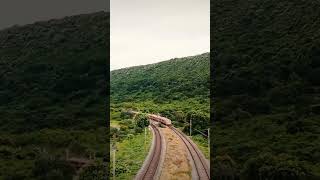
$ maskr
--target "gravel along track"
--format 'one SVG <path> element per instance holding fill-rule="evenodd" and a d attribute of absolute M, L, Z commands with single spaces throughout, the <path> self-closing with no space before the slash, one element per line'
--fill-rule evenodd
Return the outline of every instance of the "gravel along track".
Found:
<path fill-rule="evenodd" d="M 150 155 L 147 161 L 148 161 L 142 169 L 138 174 L 135 179 L 138 180 L 151 180 L 156 179 L 155 175 L 156 177 L 157 170 L 159 166 L 161 156 L 162 146 L 162 137 L 159 130 L 156 126 L 151 123 L 150 124 L 150 125 L 154 132 L 154 138 L 155 138 L 154 142 L 154 146 Z"/>
<path fill-rule="evenodd" d="M 173 127 L 170 127 L 180 138 L 183 141 L 187 148 L 189 152 L 194 163 L 197 175 L 197 179 L 202 180 L 209 180 L 210 178 L 210 173 L 208 165 L 205 158 L 203 156 L 199 150 L 191 140 L 182 133 Z"/>

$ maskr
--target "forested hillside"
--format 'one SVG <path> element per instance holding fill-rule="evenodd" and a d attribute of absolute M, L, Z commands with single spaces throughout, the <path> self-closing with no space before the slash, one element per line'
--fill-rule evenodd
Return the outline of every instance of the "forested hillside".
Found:
<path fill-rule="evenodd" d="M 136 102 L 148 100 L 153 100 L 159 102 L 166 102 L 172 100 L 179 100 L 191 98 L 196 98 L 203 99 L 209 96 L 209 52 L 201 55 L 182 58 L 177 58 L 150 65 L 133 67 L 117 70 L 111 72 L 111 97 L 114 102 L 123 101 L 134 101 Z"/>
<path fill-rule="evenodd" d="M 257 1 L 237 0 L 223 1 L 219 0 L 211 3 L 212 48 L 213 67 L 214 71 L 213 77 L 215 81 L 213 85 L 215 101 L 213 108 L 215 115 L 212 164 L 214 177 L 228 176 L 243 179 L 320 179 L 320 118 L 319 114 L 320 96 L 320 2 L 315 0 L 302 1 L 276 0 Z"/>
<path fill-rule="evenodd" d="M 208 144 L 206 138 L 200 134 L 206 134 L 209 126 L 209 96 L 210 52 L 198 55 L 172 59 L 153 64 L 138 66 L 111 71 L 111 97 L 111 143 L 118 148 L 116 153 L 118 154 L 115 170 L 115 177 L 121 179 L 132 179 L 140 168 L 147 154 L 145 150 L 144 137 L 143 131 L 148 123 L 147 119 L 142 115 L 134 117 L 127 112 L 131 109 L 141 112 L 159 114 L 172 120 L 175 127 L 180 128 L 185 132 L 189 134 L 189 122 L 192 118 L 192 137 L 207 157 L 208 159 Z M 135 142 L 134 146 L 129 142 Z"/>
<path fill-rule="evenodd" d="M 133 108 L 142 108 L 144 111 L 149 112 L 159 113 L 175 120 L 180 118 L 181 121 L 192 114 L 197 114 L 208 120 L 201 125 L 201 127 L 207 127 L 209 120 L 209 65 L 209 53 L 181 58 L 177 58 L 165 61 L 159 63 L 122 69 L 111 71 L 111 100 L 112 106 L 120 106 L 119 104 L 132 107 Z"/>
<path fill-rule="evenodd" d="M 101 160 L 106 155 L 107 143 L 107 130 L 105 126 L 106 98 L 107 89 L 105 80 L 107 72 L 108 53 L 109 23 L 109 14 L 104 12 L 73 16 L 60 19 L 38 22 L 28 25 L 11 27 L 0 31 L 0 140 L 0 179 L 28 179 L 32 178 L 39 179 L 47 178 L 56 179 L 70 179 L 74 172 L 68 163 L 63 160 L 65 156 L 65 150 L 69 149 L 71 157 L 87 158 L 90 153 L 96 153 L 97 158 Z"/>

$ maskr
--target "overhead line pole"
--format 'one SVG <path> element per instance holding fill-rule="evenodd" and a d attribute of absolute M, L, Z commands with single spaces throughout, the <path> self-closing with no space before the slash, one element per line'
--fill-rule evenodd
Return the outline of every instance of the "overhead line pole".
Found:
<path fill-rule="evenodd" d="M 198 132 L 204 136 L 208 138 L 208 135 L 207 135 L 200 131 L 196 129 L 193 129 Z"/>
<path fill-rule="evenodd" d="M 191 114 L 190 121 L 190 137 L 192 133 L 192 116 Z"/>
<path fill-rule="evenodd" d="M 113 150 L 113 180 L 117 179 L 115 177 L 115 168 L 116 164 L 115 161 L 116 154 L 116 150 Z"/>
<path fill-rule="evenodd" d="M 116 149 L 117 151 L 116 142 L 116 138 L 114 133 L 113 138 L 112 148 L 111 146 L 113 153 L 113 180 L 117 179 L 116 178 L 116 173 L 115 175 L 116 171 Z"/>
<path fill-rule="evenodd" d="M 210 128 L 208 128 L 208 148 L 209 158 L 210 160 Z"/>
<path fill-rule="evenodd" d="M 145 134 L 144 139 L 144 151 L 146 151 L 146 126 L 144 129 L 144 136 Z"/>

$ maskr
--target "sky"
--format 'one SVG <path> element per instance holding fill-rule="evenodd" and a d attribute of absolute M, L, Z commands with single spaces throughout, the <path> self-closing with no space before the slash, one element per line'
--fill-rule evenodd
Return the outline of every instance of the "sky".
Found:
<path fill-rule="evenodd" d="M 109 11 L 109 6 L 110 0 L 1 0 L 0 7 L 0 30 L 14 25 L 23 25 L 33 23 L 37 21 L 43 21 L 51 19 L 61 18 L 67 16 L 91 13 L 99 11 Z"/>
<path fill-rule="evenodd" d="M 111 70 L 140 65 L 150 64 L 174 58 L 195 55 L 210 51 L 210 0 L 110 0 L 110 31 L 111 35 L 110 40 L 111 59 L 110 60 Z"/>

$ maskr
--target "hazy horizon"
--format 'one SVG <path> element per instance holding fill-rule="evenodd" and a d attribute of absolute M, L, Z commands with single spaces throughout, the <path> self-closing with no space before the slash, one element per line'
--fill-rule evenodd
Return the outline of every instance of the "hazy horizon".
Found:
<path fill-rule="evenodd" d="M 12 27 L 12 26 L 17 25 L 21 26 L 41 21 L 45 21 L 53 19 L 60 19 L 67 16 L 72 16 L 82 14 L 87 14 L 96 12 L 100 11 L 104 11 L 109 12 L 109 5 L 110 0 L 93 0 L 89 1 L 85 0 L 67 0 L 69 1 L 61 0 L 57 0 L 53 1 L 49 0 L 30 0 L 26 1 L 14 0 L 9 0 L 4 3 L 1 3 L 0 10 L 0 30 Z"/>
<path fill-rule="evenodd" d="M 110 18 L 110 43 L 110 71 L 129 67 L 156 63 L 178 57 L 185 57 L 210 52 L 210 0 L 204 0 L 195 1 L 191 0 L 165 0 L 161 1 L 153 0 L 111 0 L 110 9 L 111 14 Z"/>
<path fill-rule="evenodd" d="M 141 66 L 145 66 L 153 64 L 155 64 L 163 62 L 172 60 L 176 58 L 182 58 L 191 57 L 204 54 L 209 53 L 211 52 L 209 51 L 207 52 L 205 52 L 192 55 L 177 57 L 173 57 L 168 59 L 162 60 L 161 60 L 147 64 L 140 64 L 139 66 L 139 64 L 131 66 L 121 68 L 117 69 L 113 69 L 109 71 L 112 71 L 119 70 L 129 68 L 137 67 Z"/>
<path fill-rule="evenodd" d="M 62 16 L 63 17 L 56 17 L 40 20 L 24 24 L 16 24 L 0 29 L 0 31 L 3 30 L 9 29 L 15 26 L 21 27 L 30 25 L 35 24 L 41 22 L 45 22 L 53 20 L 59 20 L 69 17 L 77 16 L 82 15 L 88 15 L 96 13 L 103 12 L 109 13 L 109 11 L 105 11 L 101 10 L 101 11 L 90 12 L 86 13 L 75 14 Z"/>

